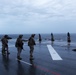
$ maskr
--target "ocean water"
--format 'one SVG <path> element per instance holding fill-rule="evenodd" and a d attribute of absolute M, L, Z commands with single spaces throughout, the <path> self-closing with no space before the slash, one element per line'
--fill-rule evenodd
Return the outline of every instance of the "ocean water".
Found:
<path fill-rule="evenodd" d="M 54 36 L 54 40 L 55 38 L 54 44 L 59 45 L 66 45 L 67 43 L 67 34 L 53 34 Z M 41 34 L 42 40 L 42 44 L 51 44 L 51 40 L 50 40 L 51 38 L 51 34 Z M 9 40 L 9 44 L 12 45 L 14 45 L 16 40 L 19 35 L 20 34 L 9 34 L 10 38 L 11 36 L 12 38 L 13 39 Z M 70 34 L 71 40 L 71 44 L 72 46 L 76 46 L 76 34 L 72 34 L 74 33 Z M 23 34 L 23 39 L 30 39 L 28 38 L 32 35 L 30 34 Z M 38 38 L 38 34 L 35 35 L 35 40 L 37 44 L 39 43 Z M 0 40 L 3 36 L 5 35 L 0 35 Z M 27 45 L 27 41 L 25 44 Z M 1 46 L 1 41 L 0 44 Z"/>

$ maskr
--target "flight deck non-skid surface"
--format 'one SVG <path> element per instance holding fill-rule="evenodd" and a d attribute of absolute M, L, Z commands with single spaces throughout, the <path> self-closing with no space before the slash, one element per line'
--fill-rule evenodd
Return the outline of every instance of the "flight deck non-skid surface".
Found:
<path fill-rule="evenodd" d="M 17 49 L 13 46 L 15 45 L 9 45 L 9 47 L 10 55 L 6 56 L 8 55 L 4 56 L 6 55 L 3 56 L 1 53 L 1 48 L 0 51 L 0 75 L 76 75 L 76 52 L 72 51 L 73 47 L 71 46 L 67 47 L 69 46 L 54 45 L 56 44 L 50 45 L 52 44 L 37 44 L 35 47 L 33 55 L 34 56 L 34 60 L 30 61 L 29 58 L 30 54 L 29 56 L 29 47 L 26 45 L 24 45 L 24 49 L 26 50 L 23 50 L 21 54 L 22 59 L 23 60 L 19 61 L 16 59 L 17 55 Z M 51 48 L 49 53 L 49 50 L 48 45 L 54 49 L 61 58 L 63 60 L 53 60 L 53 56 L 51 54 Z"/>

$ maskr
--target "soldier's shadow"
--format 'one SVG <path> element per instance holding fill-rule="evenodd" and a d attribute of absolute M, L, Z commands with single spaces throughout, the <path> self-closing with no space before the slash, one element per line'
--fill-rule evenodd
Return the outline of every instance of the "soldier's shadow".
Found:
<path fill-rule="evenodd" d="M 30 63 L 33 65 L 29 67 L 29 75 L 36 75 L 36 66 L 34 64 L 33 60 L 30 60 Z"/>
<path fill-rule="evenodd" d="M 4 66 L 7 71 L 9 70 L 9 66 L 10 62 L 9 59 L 9 55 L 2 55 L 2 62 Z"/>
<path fill-rule="evenodd" d="M 25 72 L 27 71 L 25 71 L 23 66 L 21 62 L 19 60 L 18 62 L 18 66 L 17 71 L 17 75 L 26 75 Z"/>

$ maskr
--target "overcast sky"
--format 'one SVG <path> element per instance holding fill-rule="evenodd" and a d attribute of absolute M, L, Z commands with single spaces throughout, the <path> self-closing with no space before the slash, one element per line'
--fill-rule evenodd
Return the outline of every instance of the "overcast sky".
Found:
<path fill-rule="evenodd" d="M 25 33 L 51 33 L 51 32 L 56 33 L 68 33 L 66 32 L 75 33 L 76 31 L 76 0 L 0 0 L 0 34 L 10 34 Z"/>

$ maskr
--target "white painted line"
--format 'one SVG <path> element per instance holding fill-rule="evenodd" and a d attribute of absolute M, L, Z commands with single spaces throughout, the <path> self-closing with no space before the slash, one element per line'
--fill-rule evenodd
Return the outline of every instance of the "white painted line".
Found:
<path fill-rule="evenodd" d="M 29 65 L 31 66 L 33 65 L 29 63 L 22 60 L 15 59 L 17 60 L 24 63 Z"/>
<path fill-rule="evenodd" d="M 59 55 L 51 45 L 47 45 L 48 49 L 53 60 L 62 60 L 62 59 Z"/>
<path fill-rule="evenodd" d="M 32 66 L 33 65 L 29 63 L 22 60 L 15 59 L 25 64 Z M 0 53 L 1 55 L 1 51 Z"/>

